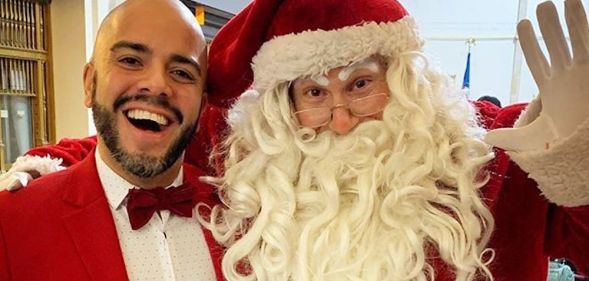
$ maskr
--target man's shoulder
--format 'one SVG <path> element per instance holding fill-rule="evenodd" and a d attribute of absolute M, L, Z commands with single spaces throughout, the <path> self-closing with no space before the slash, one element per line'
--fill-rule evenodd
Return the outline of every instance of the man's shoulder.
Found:
<path fill-rule="evenodd" d="M 60 199 L 61 200 L 65 185 L 68 183 L 71 173 L 69 170 L 63 170 L 58 172 L 52 173 L 34 180 L 25 187 L 17 191 L 4 191 L 0 192 L 0 216 L 9 215 L 12 213 L 18 213 L 22 215 L 27 213 L 44 212 L 49 210 L 45 209 L 53 204 L 49 203 Z"/>

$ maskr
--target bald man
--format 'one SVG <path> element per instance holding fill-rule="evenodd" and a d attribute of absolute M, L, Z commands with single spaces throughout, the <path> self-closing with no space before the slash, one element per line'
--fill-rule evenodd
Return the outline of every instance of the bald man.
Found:
<path fill-rule="evenodd" d="M 204 96 L 203 89 L 206 73 L 206 43 L 200 27 L 195 23 L 192 14 L 177 0 L 129 0 L 109 13 L 99 30 L 92 59 L 85 67 L 83 75 L 86 107 L 92 108 L 98 135 L 96 149 L 84 160 L 66 171 L 55 173 L 31 184 L 27 189 L 17 193 L 0 193 L 0 280 L 48 280 L 223 280 L 216 265 L 220 254 L 210 234 L 202 229 L 197 220 L 197 203 L 216 204 L 208 187 L 197 182 L 201 172 L 191 166 L 183 165 L 183 153 L 196 127 Z"/>

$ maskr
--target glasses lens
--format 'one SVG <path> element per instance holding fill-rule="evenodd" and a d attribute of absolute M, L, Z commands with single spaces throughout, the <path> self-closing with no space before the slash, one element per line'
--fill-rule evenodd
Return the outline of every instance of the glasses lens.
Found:
<path fill-rule="evenodd" d="M 298 111 L 294 113 L 299 122 L 302 127 L 311 128 L 317 128 L 322 126 L 326 124 L 330 121 L 331 117 L 331 109 L 327 107 L 323 107 L 319 108 L 314 108 Z"/>
<path fill-rule="evenodd" d="M 349 105 L 349 108 L 354 115 L 359 116 L 368 116 L 383 111 L 384 107 L 387 105 L 389 97 L 387 93 L 380 93 L 371 95 L 351 101 Z"/>

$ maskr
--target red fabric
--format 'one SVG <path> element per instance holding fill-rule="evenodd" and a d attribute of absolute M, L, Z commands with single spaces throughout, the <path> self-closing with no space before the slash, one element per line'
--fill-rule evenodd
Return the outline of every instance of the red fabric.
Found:
<path fill-rule="evenodd" d="M 199 122 L 199 128 L 186 150 L 185 158 L 185 162 L 196 166 L 209 175 L 220 175 L 223 165 L 223 159 L 220 154 L 218 146 L 227 135 L 227 123 L 226 121 L 227 109 L 225 108 L 209 104 L 207 104 L 203 110 Z"/>
<path fill-rule="evenodd" d="M 563 257 L 572 261 L 582 273 L 586 274 L 589 270 L 589 206 L 574 208 L 561 207 L 551 203 L 543 197 L 535 182 L 511 160 L 504 151 L 497 149 L 495 159 L 488 167 L 491 173 L 491 178 L 483 191 L 483 195 L 492 212 L 495 219 L 495 229 L 489 246 L 495 250 L 495 258 L 490 268 L 494 274 L 495 280 L 520 280 L 527 281 L 546 280 L 547 276 L 549 257 Z M 497 114 L 491 128 L 498 128 L 511 127 L 527 104 L 515 104 L 501 109 Z"/>
<path fill-rule="evenodd" d="M 195 205 L 193 198 L 194 189 L 190 185 L 185 183 L 183 185 L 166 189 L 162 187 L 146 190 L 148 189 L 134 188 L 129 190 L 127 203 L 126 207 L 132 229 L 136 230 L 144 226 L 152 217 L 156 211 L 167 210 L 176 215 L 184 217 L 192 217 L 192 210 Z"/>
<path fill-rule="evenodd" d="M 290 34 L 294 34 L 311 30 L 332 30 L 344 27 L 357 25 L 367 22 L 394 22 L 409 14 L 397 0 L 320 0 L 255 0 L 233 18 L 216 34 L 209 51 L 209 63 L 207 83 L 207 91 L 209 95 L 209 101 L 216 106 L 228 107 L 232 101 L 250 87 L 253 80 L 253 72 L 250 64 L 254 56 L 265 42 L 275 37 Z"/>
<path fill-rule="evenodd" d="M 486 101 L 470 101 L 477 109 L 477 115 L 479 119 L 482 126 L 487 129 L 491 128 L 495 119 L 501 108 L 490 102 Z"/>
<path fill-rule="evenodd" d="M 96 170 L 94 152 L 89 157 L 69 169 L 46 176 L 32 182 L 28 187 L 16 193 L 0 192 L 0 281 L 33 281 L 38 280 L 49 281 L 74 280 L 78 281 L 91 280 L 108 280 L 113 281 L 128 280 L 113 218 Z M 219 203 L 212 188 L 199 182 L 197 177 L 203 174 L 193 167 L 184 165 L 185 180 L 195 187 L 195 201 L 211 205 Z M 220 248 L 213 243 L 210 232 L 203 230 L 207 241 L 218 279 L 223 280 L 220 274 Z"/>
<path fill-rule="evenodd" d="M 55 145 L 49 145 L 33 148 L 26 153 L 26 155 L 37 156 L 41 156 L 43 157 L 49 155 L 53 158 L 59 158 L 63 159 L 62 166 L 68 167 L 84 159 L 88 154 L 96 145 L 96 135 L 81 139 L 71 139 L 65 138 L 61 140 Z"/>

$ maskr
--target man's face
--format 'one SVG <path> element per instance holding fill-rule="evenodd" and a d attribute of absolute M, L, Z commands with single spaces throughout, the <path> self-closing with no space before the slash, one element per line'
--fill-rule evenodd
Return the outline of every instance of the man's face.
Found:
<path fill-rule="evenodd" d="M 155 176 L 170 167 L 182 153 L 192 135 L 197 122 L 203 97 L 203 88 L 206 68 L 205 43 L 187 24 L 170 12 L 164 12 L 157 16 L 151 14 L 147 11 L 132 11 L 116 20 L 97 46 L 100 50 L 95 53 L 93 64 L 89 65 L 85 73 L 86 95 L 86 106 L 92 106 L 97 129 L 102 142 L 108 149 L 113 157 L 125 170 L 141 177 Z"/>
<path fill-rule="evenodd" d="M 313 128 L 319 131 L 332 130 L 336 133 L 341 135 L 349 133 L 352 129 L 363 121 L 382 118 L 382 111 L 388 102 L 389 91 L 385 76 L 386 71 L 385 66 L 379 59 L 372 57 L 349 66 L 332 69 L 325 75 L 307 78 L 302 78 L 295 80 L 291 89 L 291 93 L 297 118 L 301 126 Z M 327 108 L 332 110 L 324 110 Z"/>

